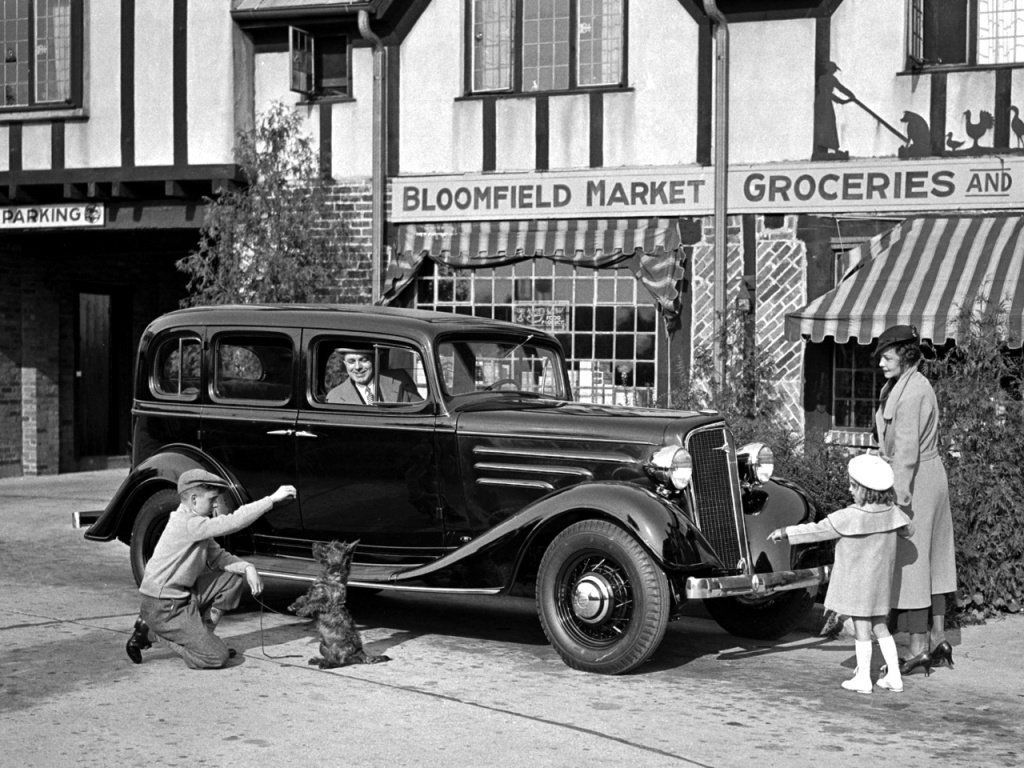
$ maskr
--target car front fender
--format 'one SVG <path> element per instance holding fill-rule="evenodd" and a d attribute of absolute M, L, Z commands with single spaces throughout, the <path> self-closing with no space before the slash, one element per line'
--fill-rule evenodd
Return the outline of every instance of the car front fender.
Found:
<path fill-rule="evenodd" d="M 680 569 L 721 568 L 722 564 L 700 532 L 670 501 L 645 488 L 632 483 L 617 481 L 604 481 L 573 486 L 546 496 L 501 522 L 443 558 L 430 564 L 392 574 L 389 581 L 410 584 L 422 583 L 441 584 L 454 580 L 480 588 L 502 590 L 531 577 L 547 544 L 564 528 L 582 519 L 606 519 L 614 522 L 633 535 L 662 568 L 669 570 Z"/>

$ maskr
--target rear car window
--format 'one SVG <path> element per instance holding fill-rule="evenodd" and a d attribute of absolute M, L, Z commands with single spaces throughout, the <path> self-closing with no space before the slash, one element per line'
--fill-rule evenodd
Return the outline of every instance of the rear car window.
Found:
<path fill-rule="evenodd" d="M 291 339 L 286 337 L 221 334 L 214 341 L 214 368 L 212 392 L 216 399 L 244 400 L 265 402 L 284 403 L 291 400 L 294 380 L 293 369 L 294 352 Z"/>
<path fill-rule="evenodd" d="M 174 336 L 163 341 L 157 346 L 153 359 L 153 368 L 151 374 L 151 390 L 154 396 L 164 399 L 192 400 L 198 397 L 200 385 L 201 357 L 201 343 L 198 338 L 190 336 Z"/>

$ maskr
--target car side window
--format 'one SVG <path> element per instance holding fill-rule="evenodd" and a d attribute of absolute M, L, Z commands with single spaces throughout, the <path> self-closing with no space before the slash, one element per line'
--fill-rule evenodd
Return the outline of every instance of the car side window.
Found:
<path fill-rule="evenodd" d="M 157 347 L 154 355 L 150 379 L 151 394 L 161 399 L 192 400 L 198 397 L 200 385 L 201 355 L 201 343 L 198 338 L 189 336 L 176 336 L 164 340 Z"/>
<path fill-rule="evenodd" d="M 294 356 L 291 339 L 286 337 L 221 334 L 214 342 L 213 394 L 216 399 L 251 400 L 264 402 L 285 403 L 292 398 Z"/>
<path fill-rule="evenodd" d="M 314 392 L 314 399 L 319 403 L 356 406 L 399 406 L 423 401 L 427 392 L 426 376 L 421 356 L 414 350 L 401 346 L 376 343 L 364 340 L 331 337 L 316 340 L 312 351 Z"/>

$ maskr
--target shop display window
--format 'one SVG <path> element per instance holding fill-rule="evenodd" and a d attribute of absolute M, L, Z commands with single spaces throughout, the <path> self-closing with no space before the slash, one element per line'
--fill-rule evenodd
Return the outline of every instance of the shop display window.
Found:
<path fill-rule="evenodd" d="M 437 263 L 432 274 L 417 279 L 415 304 L 418 308 L 469 314 L 541 328 L 555 334 L 566 353 L 570 378 L 576 398 L 582 402 L 652 405 L 656 399 L 657 317 L 654 304 L 647 304 L 635 276 L 628 269 L 588 269 L 538 258 L 489 269 L 457 269 Z"/>

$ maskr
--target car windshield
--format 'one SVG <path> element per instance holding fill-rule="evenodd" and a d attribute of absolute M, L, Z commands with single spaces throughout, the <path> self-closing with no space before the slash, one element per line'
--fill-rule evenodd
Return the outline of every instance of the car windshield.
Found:
<path fill-rule="evenodd" d="M 481 392 L 505 392 L 526 393 L 563 400 L 569 399 L 564 382 L 564 360 L 556 348 L 536 343 L 529 336 L 519 340 L 472 339 L 443 341 L 438 348 L 442 378 L 447 396 L 457 396 Z"/>

